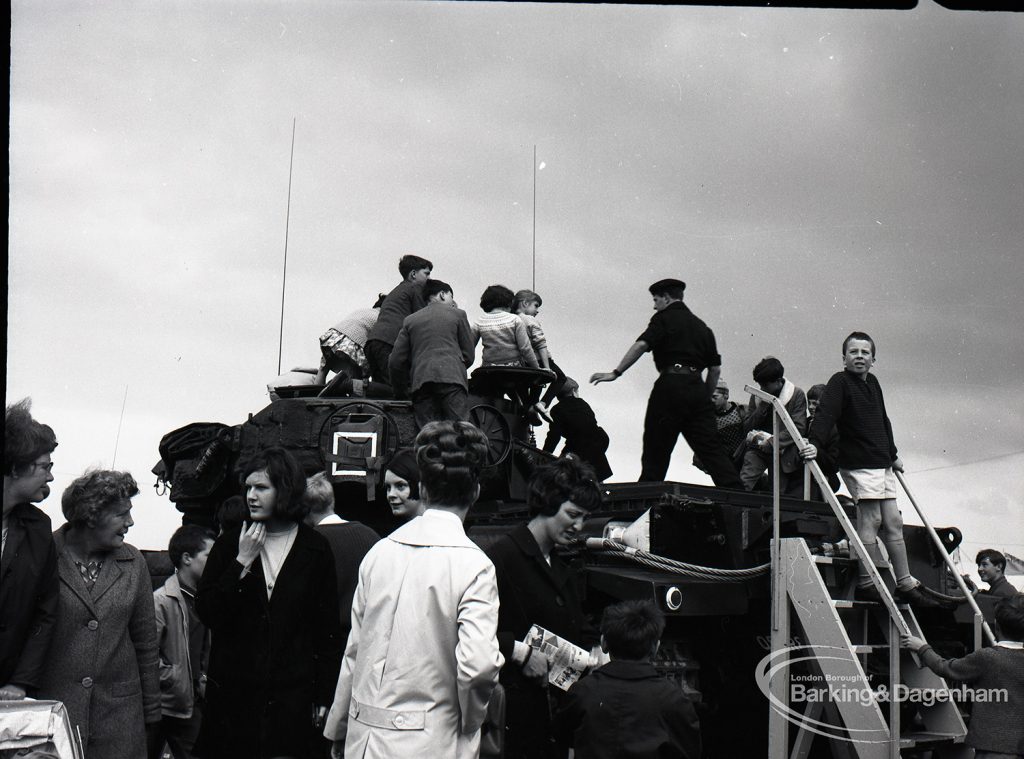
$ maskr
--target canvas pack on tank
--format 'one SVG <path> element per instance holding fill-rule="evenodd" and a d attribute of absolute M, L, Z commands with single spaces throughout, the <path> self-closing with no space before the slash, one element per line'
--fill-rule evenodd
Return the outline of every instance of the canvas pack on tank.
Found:
<path fill-rule="evenodd" d="M 768 740 L 768 702 L 755 683 L 756 666 L 770 650 L 771 586 L 767 570 L 772 532 L 772 495 L 675 482 L 605 483 L 603 504 L 585 522 L 586 538 L 569 557 L 577 568 L 585 610 L 596 626 L 606 605 L 623 599 L 651 599 L 666 614 L 667 625 L 656 663 L 695 702 L 701 721 L 706 757 L 763 757 Z M 241 494 L 240 466 L 252 455 L 271 446 L 283 446 L 297 457 L 307 474 L 324 470 L 332 480 L 339 512 L 386 535 L 398 526 L 382 490 L 384 468 L 396 449 L 414 444 L 416 429 L 410 401 L 377 396 L 373 384 L 347 380 L 331 389 L 313 386 L 276 389 L 278 398 L 240 424 L 192 423 L 166 434 L 161 443 L 156 488 L 176 505 L 184 522 L 213 526 L 216 509 L 228 497 Z M 481 497 L 466 523 L 471 538 L 484 548 L 527 518 L 526 485 L 534 468 L 553 457 L 537 448 L 517 391 L 543 377 L 531 370 L 498 369 L 485 373 L 484 382 L 471 382 L 470 418 L 488 437 L 488 463 L 483 474 Z M 783 498 L 780 504 L 780 537 L 802 537 L 812 551 L 843 536 L 836 518 L 826 503 Z M 970 617 L 960 608 L 956 613 L 937 611 L 918 614 L 929 641 L 946 655 L 963 655 L 973 636 Z M 907 525 L 904 531 L 913 574 L 928 586 L 954 596 L 957 591 L 923 528 Z M 856 569 L 851 559 L 837 558 L 821 568 L 829 587 L 841 587 L 855 579 Z M 170 571 L 165 552 L 145 552 L 157 584 Z M 957 548 L 961 535 L 955 527 L 937 528 L 948 551 Z"/>

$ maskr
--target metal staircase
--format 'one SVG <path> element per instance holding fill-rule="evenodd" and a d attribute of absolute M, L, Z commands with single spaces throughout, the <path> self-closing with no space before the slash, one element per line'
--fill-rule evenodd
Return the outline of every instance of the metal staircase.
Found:
<path fill-rule="evenodd" d="M 807 472 L 813 477 L 848 537 L 852 559 L 813 555 L 803 538 L 780 539 L 779 450 L 773 450 L 774 531 L 772 545 L 772 622 L 771 651 L 758 672 L 759 684 L 770 700 L 769 759 L 798 759 L 829 755 L 836 759 L 896 759 L 901 756 L 926 756 L 930 759 L 967 759 L 973 752 L 962 744 L 967 730 L 945 681 L 920 664 L 915 654 L 898 647 L 901 633 L 924 637 L 913 611 L 893 598 L 895 579 L 888 563 L 875 564 L 816 461 L 806 462 Z M 976 622 L 991 643 L 995 640 L 941 543 L 900 475 L 899 480 L 974 610 Z M 776 441 L 782 424 L 798 443 L 804 438 L 777 398 L 747 385 L 746 391 L 773 406 L 773 431 Z M 864 562 L 880 602 L 853 600 L 860 560 Z M 805 497 L 809 496 L 810 478 L 805 477 Z"/>

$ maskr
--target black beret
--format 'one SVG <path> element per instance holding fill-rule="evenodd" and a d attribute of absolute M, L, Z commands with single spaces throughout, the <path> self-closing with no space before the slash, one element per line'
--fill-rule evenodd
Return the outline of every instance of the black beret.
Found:
<path fill-rule="evenodd" d="M 676 288 L 684 290 L 686 286 L 685 282 L 675 279 L 670 278 L 657 281 L 649 287 L 649 291 L 653 294 L 664 292 L 671 288 Z"/>

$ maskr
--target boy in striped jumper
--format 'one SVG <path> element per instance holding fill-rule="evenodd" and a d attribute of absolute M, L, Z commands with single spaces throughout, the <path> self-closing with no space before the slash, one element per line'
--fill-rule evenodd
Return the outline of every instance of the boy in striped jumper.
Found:
<path fill-rule="evenodd" d="M 870 372 L 875 360 L 875 343 L 865 332 L 853 332 L 843 342 L 844 371 L 834 374 L 827 384 L 809 431 L 809 439 L 799 450 L 804 459 L 828 458 L 827 442 L 834 425 L 839 434 L 838 470 L 857 507 L 857 532 L 872 560 L 877 564 L 883 561 L 878 542 L 879 535 L 885 544 L 897 583 L 896 597 L 919 607 L 935 607 L 941 604 L 921 591 L 919 582 L 911 575 L 903 533 L 903 520 L 896 502 L 896 479 L 894 471 L 903 471 L 903 465 L 898 455 L 879 382 Z M 880 600 L 862 561 L 856 594 L 863 600 Z"/>
<path fill-rule="evenodd" d="M 473 343 L 482 342 L 483 346 L 482 362 L 484 366 L 506 366 L 538 368 L 539 365 L 524 322 L 518 315 L 511 313 L 514 303 L 514 293 L 508 288 L 501 285 L 491 285 L 485 289 L 480 301 L 480 307 L 485 313 L 472 324 Z"/>

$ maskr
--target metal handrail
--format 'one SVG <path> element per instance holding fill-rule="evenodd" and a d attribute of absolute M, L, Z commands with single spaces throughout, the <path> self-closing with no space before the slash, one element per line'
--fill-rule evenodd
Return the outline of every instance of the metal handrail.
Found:
<path fill-rule="evenodd" d="M 811 472 L 821 491 L 847 535 L 852 550 L 860 559 L 890 616 L 895 621 L 900 633 L 908 636 L 912 632 L 885 584 L 872 558 L 868 553 L 856 530 L 829 485 L 818 463 L 814 460 L 805 462 L 806 469 Z M 801 443 L 805 439 L 782 404 L 777 397 L 748 385 L 743 389 L 755 397 L 771 404 L 776 416 L 785 426 L 795 443 Z M 778 534 L 779 508 L 777 494 L 774 517 L 776 524 L 775 533 Z M 777 548 L 772 554 L 773 570 L 777 569 L 778 553 Z M 773 453 L 774 457 L 779 457 L 779 446 L 775 444 Z M 778 494 L 778 478 L 775 489 Z"/>
<path fill-rule="evenodd" d="M 930 536 L 935 544 L 940 549 L 939 553 L 973 611 L 976 619 L 980 619 L 982 629 L 990 644 L 995 645 L 996 639 L 981 611 L 973 595 L 969 590 L 937 533 L 928 521 L 910 489 L 902 472 L 896 471 L 896 476 Z"/>
<path fill-rule="evenodd" d="M 805 468 L 810 471 L 826 501 L 831 507 L 846 533 L 852 547 L 860 558 L 891 616 L 897 623 L 901 633 L 909 636 L 910 630 L 865 548 L 860 538 L 828 483 L 817 461 L 805 461 Z M 995 637 L 976 602 L 956 568 L 945 546 L 921 509 L 911 491 L 902 472 L 896 471 L 896 475 L 946 565 L 951 571 L 961 591 L 972 608 L 976 620 L 980 620 L 981 627 L 990 644 L 995 645 Z M 785 407 L 777 397 L 747 385 L 744 389 L 752 395 L 771 404 L 776 415 L 784 424 L 795 442 L 799 443 L 805 439 L 800 433 Z M 774 448 L 774 456 L 779 457 L 777 444 Z M 776 520 L 778 519 L 778 506 L 776 502 Z"/>

